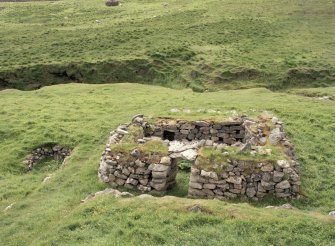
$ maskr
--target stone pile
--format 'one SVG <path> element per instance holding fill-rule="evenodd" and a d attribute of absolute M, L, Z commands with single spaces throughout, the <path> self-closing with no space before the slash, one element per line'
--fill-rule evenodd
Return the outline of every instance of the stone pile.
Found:
<path fill-rule="evenodd" d="M 32 170 L 33 166 L 39 162 L 40 161 L 46 158 L 51 157 L 55 158 L 57 160 L 62 161 L 68 156 L 71 154 L 71 149 L 63 147 L 58 145 L 53 145 L 55 146 L 45 146 L 38 148 L 34 150 L 25 158 L 24 162 L 25 166 L 26 164 L 27 170 Z"/>

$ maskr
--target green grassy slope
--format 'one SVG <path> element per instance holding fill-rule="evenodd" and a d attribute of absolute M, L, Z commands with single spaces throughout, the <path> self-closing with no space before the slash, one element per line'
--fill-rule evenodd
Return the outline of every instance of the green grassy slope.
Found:
<path fill-rule="evenodd" d="M 121 6 L 113 8 L 106 7 L 103 0 L 64 0 L 52 2 L 0 3 L 0 88 L 10 88 L 31 89 L 50 84 L 73 82 L 99 83 L 132 82 L 158 84 L 171 87 L 190 87 L 195 90 L 231 88 L 247 88 L 261 86 L 273 89 L 333 85 L 335 76 L 335 55 L 334 51 L 335 21 L 335 5 L 333 1 L 325 0 L 292 0 L 288 1 L 276 0 L 272 1 L 262 0 L 249 1 L 245 0 L 217 0 L 203 1 L 197 0 L 167 1 L 151 0 L 124 0 Z"/>
<path fill-rule="evenodd" d="M 255 89 L 197 94 L 189 90 L 175 90 L 153 86 L 133 84 L 95 85 L 68 84 L 42 88 L 35 91 L 25 92 L 14 90 L 0 91 L 0 245 L 161 245 L 221 245 L 225 242 L 229 245 L 332 245 L 335 239 L 334 220 L 327 216 L 328 212 L 335 209 L 335 160 L 334 151 L 335 127 L 334 123 L 335 111 L 335 102 L 285 93 L 273 93 L 266 89 Z M 247 204 L 236 201 L 226 202 L 167 197 L 144 201 L 137 198 L 119 200 L 108 197 L 101 197 L 81 205 L 79 201 L 89 194 L 105 188 L 97 179 L 97 170 L 100 156 L 110 130 L 120 123 L 127 122 L 135 113 L 143 113 L 148 116 L 168 116 L 170 108 L 188 108 L 194 111 L 200 108 L 219 110 L 223 112 L 234 110 L 248 114 L 268 110 L 276 114 L 285 124 L 286 131 L 295 145 L 301 164 L 302 189 L 305 199 L 288 201 L 299 210 L 277 210 L 265 209 L 264 206 L 284 203 L 274 199 L 268 199 L 258 203 Z M 44 168 L 25 174 L 22 162 L 25 155 L 35 147 L 48 142 L 53 142 L 74 148 L 73 153 L 64 166 L 56 170 Z M 188 212 L 187 208 L 197 203 L 205 207 L 205 212 L 195 214 Z M 42 183 L 43 179 L 50 173 L 54 174 L 48 182 Z M 335 96 L 334 87 L 328 89 L 328 94 Z M 6 207 L 13 203 L 12 208 L 4 211 Z M 212 117 L 209 113 L 201 117 Z M 185 180 L 184 175 L 180 180 Z"/>

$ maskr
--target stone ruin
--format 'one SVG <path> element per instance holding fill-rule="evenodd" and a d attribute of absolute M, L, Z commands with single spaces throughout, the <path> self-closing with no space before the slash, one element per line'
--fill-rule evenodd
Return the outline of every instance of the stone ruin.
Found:
<path fill-rule="evenodd" d="M 275 117 L 260 117 L 253 119 L 243 116 L 237 116 L 223 121 L 199 120 L 189 121 L 180 119 L 160 118 L 156 121 L 150 122 L 141 115 L 135 115 L 130 123 L 120 125 L 116 130 L 111 132 L 105 149 L 101 157 L 98 175 L 103 182 L 108 183 L 114 187 L 121 186 L 143 192 L 157 194 L 163 194 L 176 183 L 176 177 L 178 170 L 178 162 L 182 159 L 192 161 L 188 197 L 195 198 L 221 199 L 234 198 L 250 198 L 254 200 L 260 199 L 267 195 L 272 195 L 279 198 L 294 198 L 299 197 L 300 183 L 298 162 L 293 150 L 293 146 L 286 136 L 281 122 Z"/>
<path fill-rule="evenodd" d="M 63 147 L 58 145 L 52 144 L 47 144 L 33 150 L 29 155 L 26 156 L 24 161 L 23 162 L 25 165 L 28 171 L 31 171 L 36 164 L 42 160 L 51 157 L 55 159 L 56 160 L 63 162 L 66 157 L 70 156 L 71 152 L 71 149 Z"/>

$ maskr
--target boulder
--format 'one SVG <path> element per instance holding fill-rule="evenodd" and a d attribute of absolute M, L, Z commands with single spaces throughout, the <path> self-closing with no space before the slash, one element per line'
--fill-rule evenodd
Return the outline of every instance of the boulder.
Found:
<path fill-rule="evenodd" d="M 112 6 L 118 6 L 119 5 L 119 1 L 117 0 L 107 0 L 105 3 L 105 5 L 109 7 Z"/>

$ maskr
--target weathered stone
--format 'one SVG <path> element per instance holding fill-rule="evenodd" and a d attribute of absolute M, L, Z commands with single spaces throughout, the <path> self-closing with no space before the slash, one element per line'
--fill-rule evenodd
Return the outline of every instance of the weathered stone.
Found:
<path fill-rule="evenodd" d="M 145 174 L 147 170 L 147 169 L 143 167 L 140 167 L 136 168 L 136 169 L 135 173 L 138 174 Z"/>
<path fill-rule="evenodd" d="M 166 182 L 161 183 L 157 183 L 153 181 L 151 183 L 151 187 L 152 187 L 157 190 L 160 191 L 165 190 L 166 188 Z"/>
<path fill-rule="evenodd" d="M 169 165 L 171 164 L 171 158 L 167 156 L 165 156 L 161 158 L 160 163 L 160 164 Z"/>
<path fill-rule="evenodd" d="M 119 172 L 121 171 L 115 171 L 114 174 L 117 178 L 126 180 L 128 177 L 125 175 L 121 173 Z"/>
<path fill-rule="evenodd" d="M 201 127 L 209 127 L 210 125 L 211 124 L 205 121 L 196 121 L 195 120 L 194 125 Z"/>
<path fill-rule="evenodd" d="M 203 187 L 205 189 L 211 189 L 212 190 L 216 188 L 216 185 L 214 184 L 204 184 Z"/>
<path fill-rule="evenodd" d="M 189 187 L 196 189 L 202 189 L 202 187 L 203 187 L 201 183 L 190 182 L 189 185 Z"/>
<path fill-rule="evenodd" d="M 237 176 L 230 176 L 226 181 L 229 183 L 237 184 L 241 184 L 242 182 L 242 178 Z"/>
<path fill-rule="evenodd" d="M 208 189 L 202 189 L 203 192 L 208 196 L 214 196 L 214 192 L 212 190 Z"/>
<path fill-rule="evenodd" d="M 162 172 L 157 172 L 153 171 L 152 173 L 152 177 L 156 179 L 165 179 L 167 177 L 168 173 L 168 171 Z"/>
<path fill-rule="evenodd" d="M 119 128 L 119 129 L 116 130 L 117 133 L 123 135 L 129 134 L 128 133 L 128 131 L 124 130 Z"/>
<path fill-rule="evenodd" d="M 230 192 L 224 192 L 224 196 L 228 197 L 229 198 L 236 198 L 237 196 L 238 195 Z"/>
<path fill-rule="evenodd" d="M 276 185 L 276 188 L 281 189 L 287 189 L 291 187 L 290 183 L 288 182 L 290 181 L 285 180 L 281 182 Z"/>
<path fill-rule="evenodd" d="M 252 196 L 253 198 L 256 194 L 256 190 L 255 187 L 249 187 L 251 188 L 247 188 L 246 191 L 246 195 L 251 198 Z"/>
<path fill-rule="evenodd" d="M 191 174 L 194 175 L 200 175 L 200 170 L 196 168 L 192 167 L 191 168 Z"/>
<path fill-rule="evenodd" d="M 335 211 L 331 211 L 331 213 L 330 211 L 328 215 L 334 217 L 335 217 Z"/>
<path fill-rule="evenodd" d="M 205 145 L 208 146 L 212 146 L 214 142 L 212 141 L 214 140 L 208 140 L 210 139 L 206 140 Z"/>
<path fill-rule="evenodd" d="M 266 172 L 262 173 L 262 181 L 269 182 L 272 180 L 272 177 L 270 173 L 269 172 Z"/>
<path fill-rule="evenodd" d="M 181 156 L 185 159 L 191 161 L 195 160 L 197 156 L 197 151 L 193 149 L 188 149 L 188 150 L 181 152 Z"/>
<path fill-rule="evenodd" d="M 223 192 L 219 189 L 214 189 L 213 192 L 218 195 L 222 196 L 223 194 Z"/>
<path fill-rule="evenodd" d="M 274 190 L 274 183 L 272 182 L 267 182 L 262 180 L 261 182 L 261 186 L 266 190 Z"/>
<path fill-rule="evenodd" d="M 117 178 L 115 182 L 116 184 L 122 186 L 120 185 L 124 185 L 126 180 L 118 178 Z"/>
<path fill-rule="evenodd" d="M 276 182 L 276 183 L 281 181 L 284 175 L 284 173 L 282 172 L 274 171 L 273 176 L 273 181 Z"/>
<path fill-rule="evenodd" d="M 277 145 L 283 138 L 283 133 L 279 131 L 281 130 L 278 128 L 274 128 L 276 129 L 272 130 L 271 134 L 269 136 L 269 141 L 271 145 Z"/>
<path fill-rule="evenodd" d="M 265 165 L 261 167 L 261 171 L 266 172 L 270 172 L 274 170 L 274 168 L 272 164 L 265 164 Z"/>
<path fill-rule="evenodd" d="M 132 178 L 128 178 L 126 181 L 127 184 L 131 184 L 135 186 L 138 184 L 138 180 L 136 180 Z"/>
<path fill-rule="evenodd" d="M 163 172 L 168 171 L 170 170 L 170 166 L 159 164 L 154 164 L 153 169 L 152 167 L 152 171 L 159 172 Z"/>
<path fill-rule="evenodd" d="M 278 160 L 277 163 L 278 166 L 282 168 L 289 168 L 290 167 L 290 163 L 286 160 Z"/>
<path fill-rule="evenodd" d="M 147 185 L 149 180 L 150 179 L 139 179 L 140 184 L 145 185 Z"/>
<path fill-rule="evenodd" d="M 202 190 L 198 189 L 196 189 L 189 187 L 188 192 L 188 196 L 198 198 L 202 198 L 206 196 L 206 195 Z"/>

